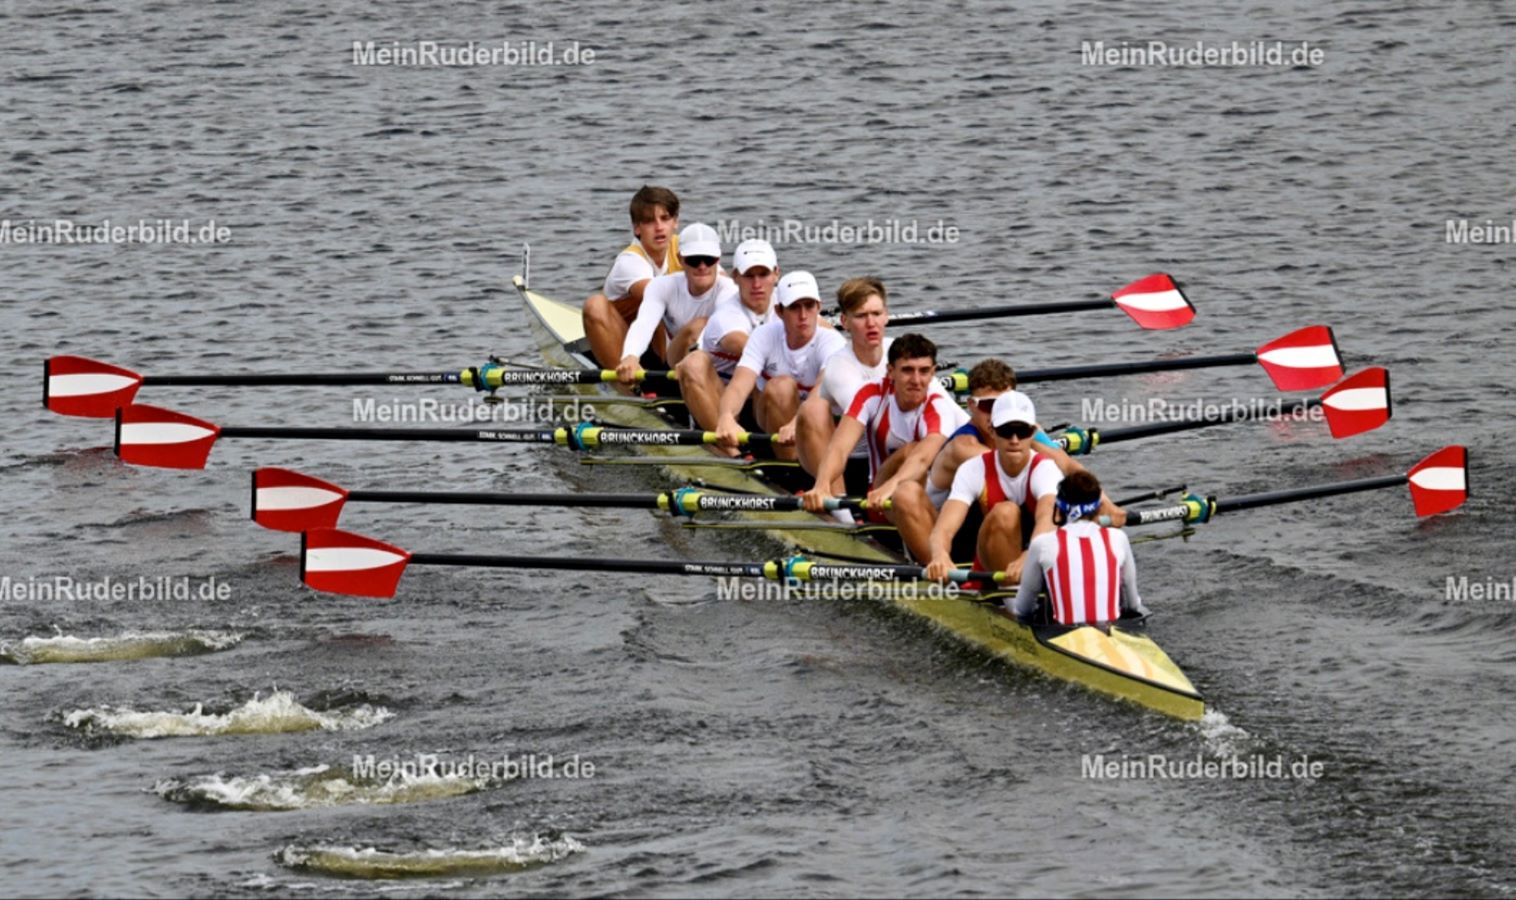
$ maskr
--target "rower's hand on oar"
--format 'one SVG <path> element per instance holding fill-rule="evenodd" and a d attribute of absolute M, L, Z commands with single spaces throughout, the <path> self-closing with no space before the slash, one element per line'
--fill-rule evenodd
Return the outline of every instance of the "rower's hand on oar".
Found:
<path fill-rule="evenodd" d="M 827 512 L 826 501 L 829 495 L 818 487 L 813 487 L 812 489 L 804 492 L 801 496 L 803 506 L 806 511 L 819 514 Z"/>
<path fill-rule="evenodd" d="M 640 362 L 637 356 L 628 355 L 621 360 L 616 369 L 617 379 L 620 383 L 628 386 L 633 385 L 637 382 L 637 374 L 640 369 Z"/>
<path fill-rule="evenodd" d="M 740 445 L 740 440 L 743 433 L 743 429 L 733 416 L 723 415 L 720 419 L 715 430 L 716 442 L 720 447 L 730 451 L 736 451 Z"/>
<path fill-rule="evenodd" d="M 1114 527 L 1119 528 L 1125 526 L 1127 519 L 1127 513 L 1125 509 L 1116 505 L 1106 496 L 1102 494 L 1100 507 L 1097 513 L 1097 522 L 1108 527 Z"/>
<path fill-rule="evenodd" d="M 775 434 L 772 443 L 785 446 L 791 446 L 795 443 L 796 419 L 792 419 L 783 425 Z"/>
<path fill-rule="evenodd" d="M 951 574 L 957 567 L 949 556 L 945 553 L 934 556 L 926 568 L 926 579 L 934 581 L 947 582 Z"/>
<path fill-rule="evenodd" d="M 1004 576 L 1003 583 L 1008 584 L 1020 584 L 1022 570 L 1025 559 L 1025 555 L 1019 557 L 1009 564 L 1004 571 Z"/>

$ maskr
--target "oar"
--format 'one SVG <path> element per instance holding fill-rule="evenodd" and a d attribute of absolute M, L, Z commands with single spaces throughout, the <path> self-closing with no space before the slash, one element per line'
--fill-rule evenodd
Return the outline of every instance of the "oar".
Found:
<path fill-rule="evenodd" d="M 572 427 L 537 429 L 412 429 L 324 427 L 248 427 L 222 426 L 178 412 L 148 405 L 131 405 L 116 412 L 115 452 L 124 462 L 155 467 L 203 469 L 214 442 L 220 437 L 313 440 L 459 442 L 554 444 L 579 450 L 616 445 L 654 445 L 671 446 L 717 444 L 716 433 L 693 430 L 653 430 L 609 429 L 585 422 Z M 771 436 L 764 433 L 742 433 L 738 442 L 744 445 L 767 445 Z"/>
<path fill-rule="evenodd" d="M 904 325 L 933 324 L 994 318 L 1032 316 L 1104 309 L 1115 307 L 1126 313 L 1143 329 L 1160 330 L 1176 328 L 1187 324 L 1195 317 L 1195 308 L 1168 274 L 1156 273 L 1138 280 L 1106 297 L 1095 299 L 984 307 L 962 310 L 910 312 L 890 315 L 889 326 L 896 328 Z"/>
<path fill-rule="evenodd" d="M 1332 384 L 1343 376 L 1344 370 L 1333 332 L 1329 326 L 1315 325 L 1297 330 L 1265 344 L 1251 352 L 1115 363 L 1106 363 L 1017 371 L 1018 383 L 1031 383 L 1234 366 L 1260 365 L 1280 391 L 1312 390 Z M 938 376 L 946 389 L 962 394 L 968 391 L 968 372 L 963 368 Z"/>
<path fill-rule="evenodd" d="M 1429 516 L 1458 508 L 1468 497 L 1467 450 L 1463 446 L 1449 445 L 1425 457 L 1405 474 L 1361 479 L 1219 499 L 1188 495 L 1182 503 L 1174 506 L 1143 510 L 1128 510 L 1126 524 L 1130 526 L 1169 521 L 1203 523 L 1223 513 L 1408 484 L 1417 517 Z"/>
<path fill-rule="evenodd" d="M 1215 426 L 1235 422 L 1285 416 L 1304 417 L 1311 409 L 1322 408 L 1333 438 L 1341 439 L 1378 428 L 1390 419 L 1392 411 L 1388 371 L 1381 367 L 1369 367 L 1344 380 L 1315 399 L 1278 400 L 1271 402 L 1254 401 L 1247 405 L 1222 406 L 1216 415 L 1157 422 L 1106 430 L 1095 428 L 1069 428 L 1057 441 L 1072 455 L 1088 454 L 1100 445 Z"/>
<path fill-rule="evenodd" d="M 708 511 L 744 511 L 775 512 L 803 510 L 803 501 L 799 496 L 734 495 L 704 492 L 691 488 L 680 488 L 655 494 L 574 493 L 520 493 L 348 490 L 336 484 L 285 468 L 263 467 L 252 472 L 252 520 L 269 529 L 296 532 L 335 527 L 346 502 L 400 503 L 588 508 L 640 508 L 661 510 L 680 517 Z M 870 506 L 865 498 L 827 498 L 827 509 L 865 510 Z"/>
<path fill-rule="evenodd" d="M 170 386 L 338 386 L 459 384 L 490 392 L 507 385 L 557 385 L 590 384 L 616 381 L 615 370 L 546 369 L 525 371 L 509 369 L 494 363 L 454 371 L 434 372 L 249 373 L 245 374 L 143 375 L 122 367 L 79 356 L 59 355 L 44 361 L 43 406 L 58 414 L 110 419 L 116 410 L 131 405 L 139 388 L 145 385 Z M 638 380 L 671 378 L 669 371 L 639 371 Z"/>
<path fill-rule="evenodd" d="M 331 529 L 302 532 L 301 579 L 306 585 L 325 592 L 374 597 L 393 597 L 404 569 L 410 564 L 501 568 L 762 578 L 778 581 L 854 580 L 899 582 L 925 580 L 925 567 L 901 564 L 828 564 L 798 557 L 762 562 L 716 562 L 544 557 L 538 556 L 415 553 L 362 535 Z M 956 569 L 951 578 L 959 583 L 973 579 L 992 583 L 996 574 Z"/>

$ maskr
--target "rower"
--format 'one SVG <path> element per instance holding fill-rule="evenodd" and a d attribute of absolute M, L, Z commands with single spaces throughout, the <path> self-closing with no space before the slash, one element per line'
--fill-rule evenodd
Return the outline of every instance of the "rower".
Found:
<path fill-rule="evenodd" d="M 674 236 L 678 229 L 679 200 L 673 191 L 663 187 L 645 185 L 634 194 L 630 204 L 630 213 L 635 241 L 618 254 L 600 292 L 587 297 L 582 312 L 584 329 L 595 358 L 606 368 L 617 366 L 629 324 L 635 319 L 647 284 L 655 277 L 680 271 L 678 238 Z M 668 336 L 660 331 L 653 342 L 661 348 Z"/>
<path fill-rule="evenodd" d="M 697 340 L 718 300 L 737 295 L 734 283 L 721 272 L 719 266 L 721 252 L 718 234 L 708 225 L 697 223 L 686 227 L 679 235 L 680 272 L 656 277 L 646 285 L 636 317 L 626 333 L 617 370 L 618 380 L 625 385 L 633 383 L 659 322 L 670 336 L 661 359 L 671 367 L 676 366 Z"/>
<path fill-rule="evenodd" d="M 794 459 L 795 418 L 800 406 L 816 385 L 826 360 L 844 348 L 846 342 L 834 329 L 820 327 L 820 293 L 815 279 L 809 272 L 797 271 L 783 276 L 778 283 L 776 294 L 778 319 L 755 328 L 749 337 L 731 379 L 721 395 L 716 432 L 719 445 L 735 454 L 742 429 L 736 418 L 756 386 L 760 392 L 753 409 L 760 427 L 775 435 L 775 455 L 783 459 Z"/>
<path fill-rule="evenodd" d="M 902 485 L 892 502 L 901 535 L 908 547 L 928 547 L 930 534 L 940 510 L 947 499 L 956 473 L 965 462 L 979 458 L 995 447 L 990 415 L 994 403 L 1002 395 L 1017 388 L 1015 371 L 1002 360 L 991 358 L 980 361 L 968 373 L 967 423 L 954 432 L 936 458 L 925 483 Z M 1032 440 L 1037 452 L 1052 459 L 1065 477 L 1085 469 L 1039 426 Z M 1102 511 L 1118 526 L 1125 524 L 1125 511 L 1107 501 Z"/>
<path fill-rule="evenodd" d="M 837 291 L 842 330 L 850 336 L 848 346 L 828 360 L 821 377 L 821 389 L 807 398 L 797 417 L 796 440 L 799 460 L 804 470 L 814 475 L 822 464 L 838 420 L 851 405 L 854 396 L 866 385 L 885 377 L 890 340 L 884 336 L 887 317 L 887 289 L 877 277 L 865 276 L 849 279 Z M 840 476 L 829 488 L 835 495 L 852 494 Z M 867 457 L 867 448 L 861 439 L 848 458 L 861 460 Z M 867 483 L 858 485 L 857 492 L 866 491 Z"/>
<path fill-rule="evenodd" d="M 1045 586 L 1054 622 L 1069 626 L 1115 621 L 1125 608 L 1142 617 L 1149 614 L 1138 593 L 1134 555 L 1126 533 L 1116 528 L 1103 527 L 1093 520 L 1104 497 L 1098 480 L 1088 472 L 1077 472 L 1064 479 L 1058 487 L 1054 504 L 1055 531 L 1037 535 L 1028 546 L 1018 594 L 1005 605 L 1019 619 L 1028 620 L 1036 609 L 1039 591 Z"/>
<path fill-rule="evenodd" d="M 1035 408 L 1030 398 L 1018 391 L 1007 392 L 995 400 L 991 412 L 995 448 L 959 467 L 946 500 L 929 537 L 928 578 L 944 581 L 955 566 L 950 554 L 953 540 L 973 512 L 983 520 L 977 531 L 975 568 L 1006 572 L 1011 583 L 1020 579 L 1024 549 L 1030 539 L 1054 529 L 1052 518 L 1057 487 L 1064 477 L 1053 460 L 1032 449 L 1037 428 Z"/>
<path fill-rule="evenodd" d="M 937 346 L 920 334 L 907 334 L 892 342 L 886 356 L 888 361 L 887 376 L 858 390 L 832 437 L 812 489 L 805 494 L 805 507 L 812 512 L 821 512 L 830 487 L 841 477 L 849 452 L 865 435 L 870 467 L 868 499 L 874 504 L 892 497 L 901 485 L 926 478 L 932 461 L 951 435 L 967 418 L 936 378 Z M 885 515 L 894 522 L 893 510 Z M 912 549 L 924 554 L 925 546 Z"/>
<path fill-rule="evenodd" d="M 700 428 L 714 431 L 719 423 L 719 401 L 725 384 L 730 381 L 753 330 L 770 321 L 774 308 L 774 291 L 779 275 L 776 253 L 768 241 L 752 238 L 738 245 L 732 260 L 738 296 L 718 302 L 701 334 L 698 349 L 692 350 L 677 366 L 679 386 L 687 407 Z"/>

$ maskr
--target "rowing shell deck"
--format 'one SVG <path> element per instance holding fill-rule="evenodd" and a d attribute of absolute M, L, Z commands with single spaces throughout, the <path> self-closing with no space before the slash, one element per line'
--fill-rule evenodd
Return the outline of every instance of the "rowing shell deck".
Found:
<path fill-rule="evenodd" d="M 1205 702 L 1182 671 L 1143 630 L 1114 624 L 1108 632 L 1098 628 L 1023 624 L 1008 615 L 995 597 L 968 595 L 956 598 L 896 592 L 888 600 L 898 609 L 923 618 L 963 642 L 1011 662 L 1187 721 L 1201 718 Z M 817 528 L 817 518 L 804 513 L 743 513 L 743 517 L 772 524 L 770 534 L 805 553 L 853 561 L 902 562 L 900 558 L 875 541 L 844 528 Z M 533 331 L 544 359 L 554 367 L 599 368 L 590 358 L 579 309 L 531 291 L 519 274 L 513 281 L 531 315 Z M 649 446 L 637 448 L 642 454 L 659 457 L 670 477 L 681 482 L 699 478 L 714 487 L 769 496 L 784 493 L 755 473 L 737 467 L 700 465 L 715 459 L 713 453 L 687 448 Z M 598 419 L 618 425 L 643 429 L 668 427 L 672 423 L 654 408 L 625 404 L 610 404 L 596 409 Z M 585 393 L 610 397 L 613 388 L 601 385 L 578 388 Z"/>

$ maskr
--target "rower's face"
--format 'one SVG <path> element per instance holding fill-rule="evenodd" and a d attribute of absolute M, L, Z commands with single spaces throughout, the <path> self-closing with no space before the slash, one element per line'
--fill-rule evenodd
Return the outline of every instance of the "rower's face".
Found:
<path fill-rule="evenodd" d="M 802 344 L 809 341 L 815 334 L 819 318 L 820 304 L 816 299 L 805 298 L 797 300 L 782 308 L 780 314 L 784 323 L 787 339 L 794 345 Z"/>
<path fill-rule="evenodd" d="M 971 395 L 968 401 L 967 408 L 971 423 L 982 433 L 988 433 L 993 430 L 990 423 L 990 415 L 995 401 L 1003 392 L 982 389 L 977 393 Z"/>
<path fill-rule="evenodd" d="M 890 374 L 900 406 L 906 410 L 914 409 L 925 401 L 931 384 L 936 378 L 935 360 L 929 357 L 900 358 L 890 366 Z"/>
<path fill-rule="evenodd" d="M 876 294 L 872 295 L 852 313 L 842 315 L 842 325 L 855 343 L 876 348 L 883 342 L 887 312 L 883 299 Z"/>
<path fill-rule="evenodd" d="M 670 239 L 678 230 L 678 220 L 661 206 L 655 206 L 653 214 L 648 220 L 634 224 L 634 234 L 645 249 L 663 251 L 669 246 Z"/>
<path fill-rule="evenodd" d="M 1013 434 L 1009 436 L 1002 436 L 999 432 L 995 432 L 994 443 L 1001 456 L 1002 466 L 1010 473 L 1017 473 L 1029 460 L 1033 445 L 1032 436 L 1023 437 Z"/>
<path fill-rule="evenodd" d="M 773 293 L 778 277 L 778 271 L 755 265 L 743 273 L 735 273 L 733 277 L 736 281 L 743 304 L 753 311 L 760 313 L 767 311 L 771 303 Z"/>
<path fill-rule="evenodd" d="M 690 292 L 695 295 L 704 294 L 714 286 L 718 277 L 719 260 L 710 257 L 692 256 L 681 256 L 681 264 L 684 269 Z"/>

